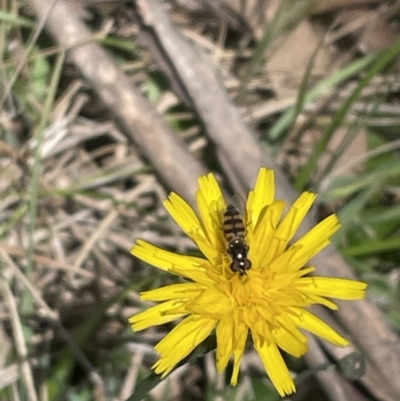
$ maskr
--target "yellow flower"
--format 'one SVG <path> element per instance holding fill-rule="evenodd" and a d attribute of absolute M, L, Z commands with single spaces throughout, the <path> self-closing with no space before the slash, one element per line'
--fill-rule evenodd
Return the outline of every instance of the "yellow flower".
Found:
<path fill-rule="evenodd" d="M 181 255 L 165 251 L 139 239 L 132 249 L 133 255 L 161 269 L 183 277 L 187 282 L 170 285 L 141 293 L 141 300 L 162 302 L 128 319 L 134 331 L 184 318 L 154 347 L 161 357 L 152 368 L 163 377 L 173 370 L 176 365 L 215 330 L 217 340 L 216 361 L 218 371 L 222 373 L 233 355 L 232 386 L 237 383 L 240 364 L 250 330 L 253 343 L 272 382 L 281 396 L 295 392 L 294 383 L 279 348 L 298 358 L 307 351 L 307 339 L 300 329 L 304 329 L 339 346 L 346 346 L 349 342 L 309 311 L 308 307 L 313 304 L 322 304 L 331 309 L 337 309 L 337 305 L 326 297 L 349 300 L 363 299 L 367 284 L 347 279 L 307 276 L 315 267 L 304 267 L 310 259 L 330 243 L 329 239 L 340 226 L 335 215 L 330 216 L 318 224 L 300 239 L 291 243 L 293 237 L 316 198 L 314 193 L 304 192 L 282 218 L 285 203 L 274 199 L 274 171 L 261 168 L 254 190 L 250 191 L 246 204 L 246 241 L 249 248 L 247 257 L 251 262 L 251 268 L 244 274 L 232 271 L 223 228 L 223 215 L 227 205 L 215 177 L 211 174 L 199 178 L 199 189 L 196 195 L 199 217 L 179 195 L 172 193 L 164 203 L 168 211 L 182 229 L 196 244 L 206 258 Z"/>

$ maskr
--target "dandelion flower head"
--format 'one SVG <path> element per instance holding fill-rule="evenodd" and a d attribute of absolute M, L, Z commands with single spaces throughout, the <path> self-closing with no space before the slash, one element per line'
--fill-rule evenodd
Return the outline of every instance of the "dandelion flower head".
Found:
<path fill-rule="evenodd" d="M 358 281 L 338 278 L 309 276 L 315 269 L 311 266 L 306 266 L 310 259 L 330 243 L 330 238 L 340 227 L 336 214 L 329 216 L 296 241 L 292 239 L 317 196 L 310 192 L 304 192 L 284 214 L 285 203 L 275 199 L 274 171 L 261 168 L 254 188 L 248 195 L 245 212 L 246 240 L 251 268 L 243 275 L 231 269 L 232 258 L 227 251 L 227 243 L 223 228 L 223 211 L 228 205 L 213 174 L 199 177 L 199 189 L 196 194 L 198 214 L 177 193 L 171 193 L 164 203 L 167 210 L 180 227 L 194 242 L 205 257 L 196 257 L 178 254 L 161 249 L 142 240 L 138 240 L 131 251 L 134 256 L 158 268 L 184 278 L 185 282 L 166 286 L 141 293 L 141 300 L 158 302 L 158 304 L 130 318 L 133 330 L 137 331 L 179 319 L 179 323 L 154 347 L 160 358 L 152 368 L 164 377 L 214 331 L 217 339 L 216 364 L 219 372 L 223 371 L 233 357 L 232 386 L 237 384 L 241 359 L 249 336 L 271 381 L 281 396 L 295 392 L 295 385 L 282 356 L 280 349 L 298 358 L 307 352 L 307 340 L 302 330 L 306 330 L 338 346 L 346 346 L 348 341 L 308 310 L 312 304 L 321 304 L 334 310 L 338 307 L 330 298 L 349 300 L 363 299 L 367 284 Z"/>

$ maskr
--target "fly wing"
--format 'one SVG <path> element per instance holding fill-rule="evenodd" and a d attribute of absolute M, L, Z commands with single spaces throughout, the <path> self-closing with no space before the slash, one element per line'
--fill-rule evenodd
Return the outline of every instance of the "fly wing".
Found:
<path fill-rule="evenodd" d="M 239 194 L 235 193 L 232 198 L 232 203 L 235 208 L 236 208 L 243 220 L 243 222 L 246 229 L 247 226 L 247 221 L 248 223 L 247 214 L 246 202 L 245 201 Z"/>
<path fill-rule="evenodd" d="M 223 231 L 224 215 L 227 209 L 227 204 L 223 196 L 221 196 L 218 200 L 216 206 L 217 210 L 218 222 L 219 228 L 220 226 L 222 231 Z"/>

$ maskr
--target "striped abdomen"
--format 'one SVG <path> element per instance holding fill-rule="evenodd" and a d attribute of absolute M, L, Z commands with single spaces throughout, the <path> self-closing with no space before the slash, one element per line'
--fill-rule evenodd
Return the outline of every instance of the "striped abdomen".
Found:
<path fill-rule="evenodd" d="M 227 244 L 227 251 L 231 259 L 231 263 L 230 267 L 232 271 L 239 272 L 240 276 L 246 275 L 247 270 L 251 269 L 252 263 L 247 257 L 248 249 L 245 239 L 246 232 L 244 222 L 236 208 L 232 205 L 229 204 L 224 214 L 223 226 L 223 230 Z"/>
<path fill-rule="evenodd" d="M 243 220 L 237 210 L 234 206 L 230 204 L 227 208 L 226 212 L 224 213 L 223 228 L 224 234 L 226 239 L 228 243 L 235 239 L 240 239 L 244 240 L 245 236 L 245 228 Z"/>

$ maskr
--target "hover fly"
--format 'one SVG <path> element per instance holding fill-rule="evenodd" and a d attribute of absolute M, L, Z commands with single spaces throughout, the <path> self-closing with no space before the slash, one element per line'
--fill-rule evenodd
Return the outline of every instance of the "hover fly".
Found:
<path fill-rule="evenodd" d="M 240 277 L 247 274 L 246 272 L 252 267 L 251 261 L 247 257 L 247 255 L 249 248 L 246 242 L 245 236 L 246 232 L 244 221 L 238 210 L 233 204 L 229 204 L 226 209 L 223 216 L 223 230 L 227 245 L 227 251 L 232 261 L 230 267 L 232 271 L 239 272 Z"/>

